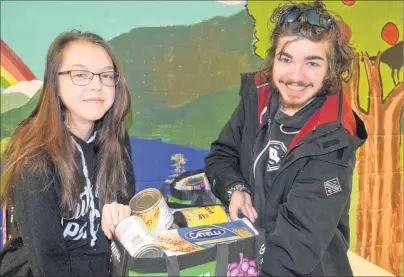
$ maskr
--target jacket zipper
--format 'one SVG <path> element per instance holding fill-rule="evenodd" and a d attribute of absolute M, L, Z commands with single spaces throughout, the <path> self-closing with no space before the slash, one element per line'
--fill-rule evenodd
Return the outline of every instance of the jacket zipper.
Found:
<path fill-rule="evenodd" d="M 267 131 L 269 132 L 268 139 L 269 137 L 267 145 L 264 148 L 259 154 L 255 160 L 254 162 L 253 169 L 253 175 L 255 181 L 255 172 L 256 166 L 258 162 L 261 157 L 266 151 L 266 148 L 267 150 L 271 141 L 270 137 L 271 133 L 271 119 L 269 119 L 268 122 L 268 126 L 269 130 Z"/>
<path fill-rule="evenodd" d="M 259 216 L 260 226 L 264 227 L 265 220 L 266 216 L 265 193 L 265 187 L 263 187 L 263 193 L 258 194 L 259 200 L 259 211 L 256 211 L 262 214 Z M 272 123 L 271 119 L 268 119 L 268 123 L 263 126 L 268 125 L 269 130 L 267 131 L 269 132 L 268 136 L 268 140 L 267 144 L 257 157 L 254 162 L 253 168 L 254 186 L 256 186 L 257 185 L 255 181 L 255 172 L 256 166 L 259 160 L 264 153 L 267 153 L 267 150 L 271 141 L 270 137 L 271 133 L 271 123 Z M 265 184 L 261 184 L 261 186 L 265 186 Z M 257 190 L 257 188 L 254 189 Z"/>
<path fill-rule="evenodd" d="M 273 181 L 274 184 L 279 175 L 295 161 L 298 159 L 306 157 L 311 155 L 308 154 L 308 155 L 301 156 L 296 158 L 294 161 L 288 163 L 290 164 L 285 168 L 282 168 L 282 170 L 278 172 Z M 293 150 L 297 147 L 303 144 L 305 142 L 300 142 L 294 146 L 290 151 L 289 150 L 285 156 L 285 157 Z M 341 126 L 334 128 L 328 132 L 324 133 L 324 135 L 331 133 L 339 129 L 340 127 Z M 285 192 L 286 192 L 290 189 L 293 184 L 293 182 L 292 182 L 286 187 L 285 188 Z M 310 142 L 317 138 L 315 137 L 311 139 L 306 142 Z M 308 161 L 307 161 L 303 167 L 303 168 L 307 165 Z M 301 172 L 301 169 L 298 171 Z"/>

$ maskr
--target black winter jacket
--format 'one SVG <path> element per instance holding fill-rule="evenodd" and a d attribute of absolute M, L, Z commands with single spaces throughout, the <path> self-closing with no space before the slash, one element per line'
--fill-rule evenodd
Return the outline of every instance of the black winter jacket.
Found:
<path fill-rule="evenodd" d="M 8 241 L 0 254 L 0 276 L 109 276 L 109 271 L 111 254 L 110 243 L 101 228 L 101 211 L 95 187 L 92 183 L 94 179 L 96 152 L 94 135 L 86 142 L 72 135 L 76 151 L 75 159 L 82 173 L 83 191 L 80 195 L 80 199 L 77 211 L 72 218 L 65 218 L 61 216 L 59 207 L 61 196 L 60 180 L 52 169 L 45 171 L 37 172 L 27 169 L 23 170 L 24 181 L 20 178 L 20 182 L 13 187 L 13 202 L 15 206 L 16 232 L 15 237 Z M 135 192 L 135 182 L 132 165 L 129 137 L 126 133 L 126 157 L 125 161 L 127 170 L 126 178 L 128 183 L 127 190 L 130 198 Z M 116 202 L 127 203 L 128 199 L 119 198 Z M 50 184 L 49 188 L 44 189 L 45 184 Z"/>
<path fill-rule="evenodd" d="M 349 247 L 349 220 L 348 216 L 352 183 L 352 177 L 355 164 L 355 151 L 367 137 L 364 125 L 354 112 L 342 93 L 328 96 L 322 105 L 303 126 L 291 143 L 272 183 L 269 193 L 265 194 L 264 183 L 257 183 L 255 168 L 258 159 L 268 159 L 268 142 L 263 140 L 264 134 L 271 123 L 268 117 L 269 101 L 271 90 L 268 83 L 255 73 L 241 75 L 240 102 L 221 132 L 217 140 L 212 143 L 210 151 L 205 160 L 205 170 L 214 192 L 222 201 L 226 202 L 226 192 L 229 187 L 237 183 L 245 184 L 252 192 L 253 204 L 258 214 L 257 224 L 266 232 L 266 245 L 261 274 L 269 276 L 353 276 L 346 253 Z"/>

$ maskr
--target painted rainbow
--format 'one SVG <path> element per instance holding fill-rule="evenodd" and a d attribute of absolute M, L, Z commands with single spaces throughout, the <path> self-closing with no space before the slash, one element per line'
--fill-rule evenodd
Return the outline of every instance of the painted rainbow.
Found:
<path fill-rule="evenodd" d="M 29 81 L 37 79 L 31 71 L 17 55 L 3 40 L 0 40 L 1 46 L 0 44 L 1 60 L 1 86 L 5 89 L 10 86 L 15 85 L 21 81 Z"/>

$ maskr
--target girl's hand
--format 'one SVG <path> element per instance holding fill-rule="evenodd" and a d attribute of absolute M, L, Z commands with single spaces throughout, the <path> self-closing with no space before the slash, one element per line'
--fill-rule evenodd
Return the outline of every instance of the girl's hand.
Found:
<path fill-rule="evenodd" d="M 113 202 L 114 203 L 104 205 L 102 212 L 101 226 L 104 233 L 110 240 L 112 239 L 112 235 L 115 230 L 116 227 L 120 221 L 129 216 L 130 216 L 131 212 L 129 206 L 120 204 Z"/>

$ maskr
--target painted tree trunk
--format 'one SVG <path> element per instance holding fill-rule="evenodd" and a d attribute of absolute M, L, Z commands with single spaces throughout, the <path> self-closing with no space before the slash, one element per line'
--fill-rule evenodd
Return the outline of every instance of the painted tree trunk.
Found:
<path fill-rule="evenodd" d="M 359 151 L 357 166 L 358 170 L 358 201 L 356 222 L 357 226 L 357 242 L 355 252 L 361 256 L 396 275 L 402 275 L 402 236 L 403 232 L 402 221 L 403 212 L 402 199 L 403 186 L 402 181 L 402 169 L 400 165 L 400 116 L 403 105 L 403 83 L 398 85 L 383 99 L 382 87 L 380 73 L 380 52 L 373 64 L 366 53 L 362 53 L 369 87 L 369 98 L 367 110 L 363 110 L 359 105 L 359 54 L 355 53 L 353 74 L 349 81 L 343 84 L 354 110 L 365 123 L 369 137 Z"/>

